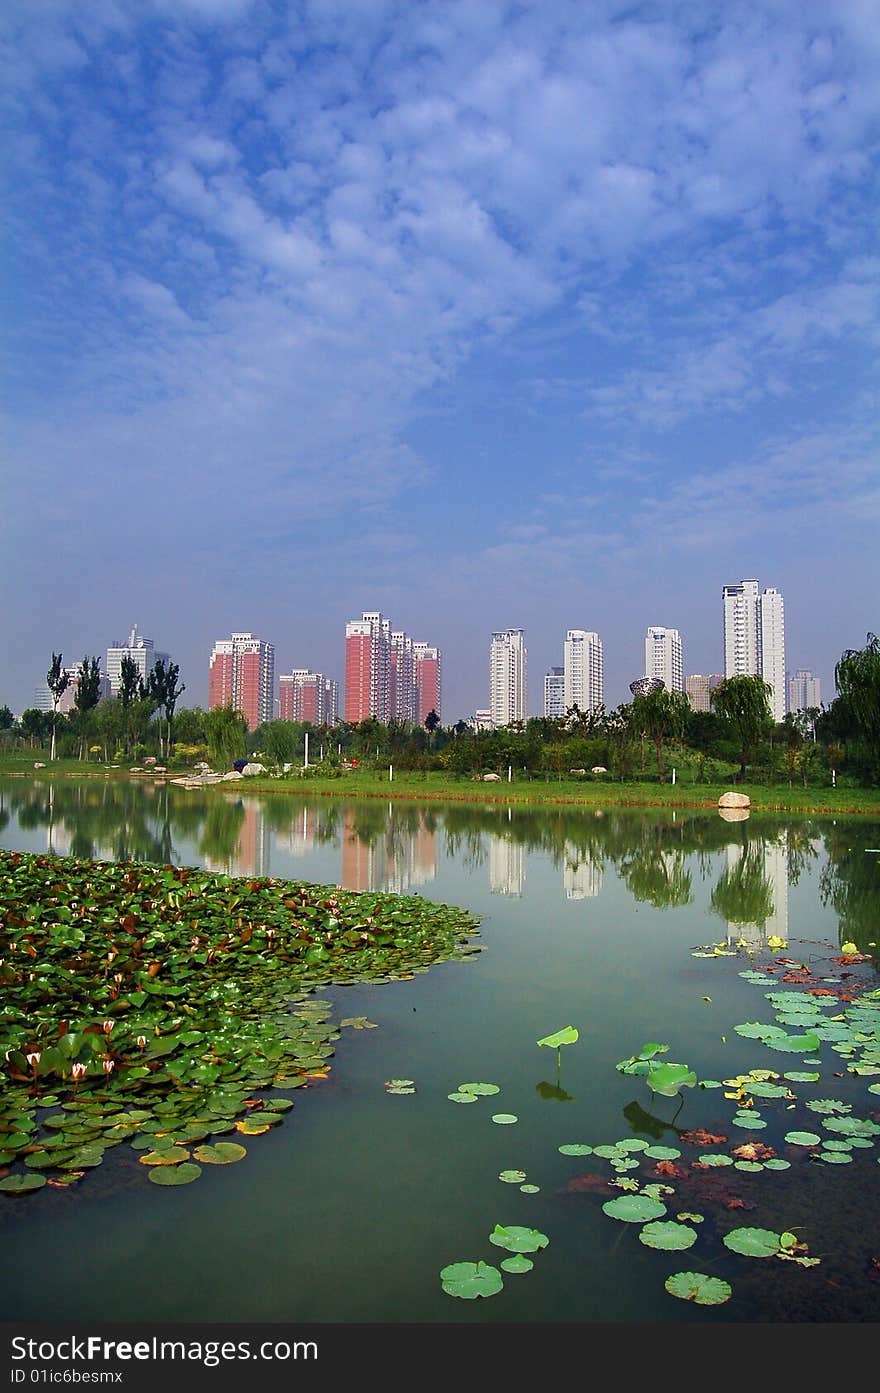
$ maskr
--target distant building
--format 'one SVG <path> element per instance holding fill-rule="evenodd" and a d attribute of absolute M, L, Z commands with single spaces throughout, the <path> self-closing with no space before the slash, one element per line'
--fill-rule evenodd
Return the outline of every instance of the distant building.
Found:
<path fill-rule="evenodd" d="M 229 639 L 217 640 L 210 658 L 209 673 L 209 710 L 230 704 L 245 716 L 249 730 L 273 719 L 274 673 L 274 646 L 258 638 L 250 632 L 234 632 Z"/>
<path fill-rule="evenodd" d="M 389 654 L 389 692 L 388 705 L 389 717 L 400 721 L 411 722 L 415 721 L 417 704 L 415 661 L 413 639 L 403 631 L 393 631 L 391 635 Z"/>
<path fill-rule="evenodd" d="M 432 709 L 442 721 L 442 653 L 438 647 L 420 641 L 414 643 L 416 702 L 416 722 L 422 726 Z"/>
<path fill-rule="evenodd" d="M 338 720 L 338 683 L 323 674 L 304 669 L 294 669 L 290 673 L 279 675 L 279 718 L 283 720 L 309 723 L 314 726 L 335 725 Z"/>
<path fill-rule="evenodd" d="M 360 620 L 351 621 L 346 625 L 345 646 L 344 720 L 354 724 L 373 717 L 386 724 L 390 716 L 391 650 L 391 635 L 390 622 L 379 612 L 364 612 Z"/>
<path fill-rule="evenodd" d="M 564 667 L 551 667 L 550 671 L 545 675 L 544 680 L 543 714 L 545 718 L 554 719 L 562 718 L 565 713 L 564 690 Z"/>
<path fill-rule="evenodd" d="M 787 698 L 785 675 L 784 614 L 783 595 L 772 586 L 760 592 L 756 579 L 723 586 L 725 676 L 760 675 L 771 688 L 770 705 L 774 721 L 781 722 L 786 714 Z"/>
<path fill-rule="evenodd" d="M 712 710 L 710 696 L 715 687 L 723 680 L 723 674 L 717 673 L 708 675 L 700 674 L 695 674 L 687 676 L 684 681 L 684 689 L 693 711 L 708 712 Z"/>
<path fill-rule="evenodd" d="M 649 626 L 645 638 L 645 676 L 662 680 L 667 691 L 684 691 L 682 659 L 682 645 L 679 630 L 660 626 Z"/>
<path fill-rule="evenodd" d="M 121 686 L 121 671 L 123 658 L 127 657 L 133 662 L 141 679 L 146 682 L 148 674 L 157 661 L 163 661 L 167 666 L 171 660 L 169 654 L 156 650 L 152 639 L 139 635 L 135 623 L 125 643 L 116 642 L 107 649 L 105 667 L 112 695 L 117 696 Z"/>
<path fill-rule="evenodd" d="M 476 732 L 483 730 L 491 731 L 496 728 L 490 708 L 480 708 L 475 711 L 473 718 L 468 723 L 472 729 Z"/>
<path fill-rule="evenodd" d="M 69 714 L 75 707 L 75 699 L 82 662 L 74 666 L 63 669 L 70 679 L 67 687 L 60 697 L 57 709 L 58 714 Z M 53 697 L 47 682 L 36 685 L 33 706 L 38 710 L 48 712 L 53 711 Z M 107 699 L 112 693 L 107 675 L 101 674 L 99 688 L 99 701 Z"/>
<path fill-rule="evenodd" d="M 583 712 L 588 712 L 604 703 L 604 667 L 603 644 L 596 632 L 573 629 L 568 629 L 564 645 L 564 702 L 566 710 L 575 705 Z"/>
<path fill-rule="evenodd" d="M 490 647 L 490 704 L 491 718 L 496 726 L 506 726 L 526 719 L 526 694 L 527 652 L 524 642 L 524 633 L 521 628 L 493 632 Z"/>
<path fill-rule="evenodd" d="M 798 669 L 794 676 L 789 676 L 788 687 L 789 710 L 793 712 L 821 707 L 821 688 L 820 679 L 810 670 Z"/>

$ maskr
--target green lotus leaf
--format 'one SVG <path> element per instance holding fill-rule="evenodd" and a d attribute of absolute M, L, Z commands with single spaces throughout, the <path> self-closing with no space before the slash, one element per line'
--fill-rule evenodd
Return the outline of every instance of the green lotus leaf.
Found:
<path fill-rule="evenodd" d="M 520 1184 L 526 1180 L 526 1172 L 521 1170 L 505 1170 L 499 1173 L 499 1179 L 506 1183 L 513 1183 Z"/>
<path fill-rule="evenodd" d="M 851 1163 L 853 1158 L 849 1153 L 836 1152 L 824 1149 L 816 1154 L 819 1159 L 831 1164 L 842 1164 Z"/>
<path fill-rule="evenodd" d="M 713 1089 L 722 1088 L 723 1084 L 719 1081 L 708 1079 L 699 1080 L 699 1087 L 703 1089 Z"/>
<path fill-rule="evenodd" d="M 613 1168 L 617 1171 L 626 1171 L 639 1168 L 640 1163 L 638 1159 L 622 1155 L 618 1158 L 612 1159 L 611 1163 Z"/>
<path fill-rule="evenodd" d="M 459 1104 L 469 1104 L 477 1102 L 477 1096 L 473 1094 L 459 1091 L 447 1095 L 448 1099 Z"/>
<path fill-rule="evenodd" d="M 723 1153 L 708 1153 L 699 1156 L 698 1160 L 703 1165 L 711 1167 L 719 1167 L 728 1166 L 733 1164 L 733 1158 Z"/>
<path fill-rule="evenodd" d="M 649 1088 L 653 1093 L 665 1096 L 674 1096 L 684 1087 L 693 1087 L 697 1081 L 697 1075 L 685 1065 L 671 1062 L 653 1066 L 645 1078 Z"/>
<path fill-rule="evenodd" d="M 610 1217 L 626 1222 L 643 1223 L 650 1220 L 661 1218 L 667 1211 L 663 1203 L 644 1194 L 628 1194 L 604 1203 L 602 1209 Z"/>
<path fill-rule="evenodd" d="M 665 1282 L 665 1290 L 675 1297 L 702 1305 L 710 1306 L 724 1304 L 732 1295 L 732 1287 L 726 1281 L 695 1272 L 682 1272 L 671 1275 Z"/>
<path fill-rule="evenodd" d="M 821 1137 L 817 1134 L 805 1131 L 792 1131 L 785 1134 L 785 1141 L 793 1145 L 806 1146 L 814 1146 L 821 1144 Z"/>
<path fill-rule="evenodd" d="M 640 1241 L 651 1248 L 672 1251 L 680 1251 L 690 1248 L 697 1239 L 697 1231 L 688 1225 L 669 1221 L 654 1221 L 644 1225 L 639 1234 Z"/>
<path fill-rule="evenodd" d="M 799 1035 L 791 1035 L 785 1034 L 783 1038 L 773 1037 L 767 1037 L 764 1042 L 771 1048 L 789 1053 L 812 1052 L 818 1050 L 820 1043 L 818 1036 L 813 1033 L 807 1033 Z"/>
<path fill-rule="evenodd" d="M 777 1157 L 773 1157 L 763 1162 L 764 1169 L 769 1170 L 782 1170 L 791 1168 L 791 1163 L 783 1158 Z"/>
<path fill-rule="evenodd" d="M 39 1189 L 46 1185 L 46 1180 L 45 1176 L 31 1172 L 10 1175 L 0 1179 L 0 1192 L 11 1195 L 18 1195 Z"/>
<path fill-rule="evenodd" d="M 832 1099 L 820 1099 L 818 1100 L 811 1100 L 806 1103 L 807 1108 L 822 1115 L 842 1115 L 849 1114 L 852 1110 L 851 1104 Z"/>
<path fill-rule="evenodd" d="M 836 1151 L 849 1152 L 852 1148 L 853 1142 L 849 1140 L 832 1140 L 824 1140 L 823 1147 L 823 1151 Z"/>
<path fill-rule="evenodd" d="M 824 1119 L 822 1124 L 826 1129 L 843 1135 L 869 1137 L 880 1134 L 880 1125 L 870 1120 L 847 1117 L 829 1117 Z"/>
<path fill-rule="evenodd" d="M 140 1163 L 149 1166 L 172 1166 L 189 1160 L 190 1152 L 185 1148 L 173 1146 L 147 1153 L 139 1158 Z"/>
<path fill-rule="evenodd" d="M 644 1152 L 644 1156 L 658 1161 L 673 1161 L 679 1158 L 682 1154 L 680 1149 L 658 1145 L 653 1145 L 646 1148 Z"/>
<path fill-rule="evenodd" d="M 765 1128 L 767 1124 L 762 1118 L 753 1114 L 745 1113 L 735 1115 L 731 1123 L 741 1129 L 750 1130 L 759 1130 Z"/>
<path fill-rule="evenodd" d="M 593 1147 L 589 1145 L 580 1143 L 572 1143 L 570 1144 L 564 1144 L 558 1147 L 558 1151 L 563 1155 L 580 1156 L 585 1156 L 593 1153 Z"/>
<path fill-rule="evenodd" d="M 626 1153 L 641 1152 L 647 1151 L 649 1147 L 649 1143 L 640 1138 L 625 1138 L 615 1143 L 619 1150 Z"/>
<path fill-rule="evenodd" d="M 784 1073 L 784 1078 L 792 1082 L 807 1083 L 818 1082 L 820 1078 L 820 1074 L 812 1071 L 793 1071 Z"/>
<path fill-rule="evenodd" d="M 501 1261 L 500 1265 L 503 1270 L 510 1273 L 519 1274 L 523 1274 L 531 1271 L 534 1267 L 534 1262 L 520 1253 Z"/>
<path fill-rule="evenodd" d="M 355 1029 L 367 1029 L 378 1028 L 376 1024 L 372 1022 L 364 1015 L 359 1017 L 347 1018 L 340 1021 L 340 1027 L 349 1027 Z"/>
<path fill-rule="evenodd" d="M 623 1159 L 624 1155 L 615 1144 L 603 1144 L 593 1148 L 593 1153 L 597 1156 L 603 1159 Z"/>
<path fill-rule="evenodd" d="M 779 1027 L 758 1022 L 749 1022 L 734 1026 L 735 1032 L 745 1038 L 766 1040 L 774 1037 L 778 1038 L 786 1036 L 786 1031 Z"/>
<path fill-rule="evenodd" d="M 496 1294 L 503 1289 L 503 1279 L 498 1269 L 483 1262 L 455 1262 L 440 1271 L 442 1290 L 451 1296 L 469 1300 Z"/>
<path fill-rule="evenodd" d="M 535 1229 L 517 1226 L 504 1226 L 497 1223 L 488 1240 L 495 1245 L 516 1253 L 525 1253 L 534 1252 L 545 1247 L 549 1244 L 549 1239 L 546 1235 Z"/>
<path fill-rule="evenodd" d="M 762 1163 L 755 1162 L 747 1160 L 737 1160 L 734 1164 L 736 1168 L 743 1171 L 756 1172 L 762 1171 L 764 1167 Z"/>
<path fill-rule="evenodd" d="M 195 1148 L 193 1155 L 194 1159 L 201 1163 L 224 1165 L 239 1162 L 247 1153 L 246 1148 L 236 1143 L 221 1142 L 214 1145 L 205 1145 Z"/>
<path fill-rule="evenodd" d="M 178 1165 L 151 1169 L 148 1178 L 153 1183 L 166 1186 L 184 1185 L 195 1181 L 202 1173 L 200 1166 L 192 1162 L 185 1162 Z"/>
<path fill-rule="evenodd" d="M 572 1026 L 567 1026 L 537 1041 L 538 1046 L 546 1046 L 557 1049 L 564 1045 L 568 1045 L 577 1041 L 579 1037 L 577 1029 Z"/>
<path fill-rule="evenodd" d="M 782 1085 L 777 1085 L 767 1082 L 756 1082 L 744 1085 L 747 1092 L 753 1096 L 771 1098 L 789 1096 L 790 1090 L 786 1087 Z"/>
<path fill-rule="evenodd" d="M 777 1255 L 781 1246 L 781 1235 L 767 1229 L 743 1227 L 735 1229 L 723 1236 L 723 1243 L 731 1250 L 741 1255 L 757 1258 L 769 1258 Z"/>
<path fill-rule="evenodd" d="M 458 1092 L 471 1093 L 478 1096 L 490 1096 L 499 1093 L 500 1089 L 498 1085 L 491 1083 L 477 1082 L 459 1083 Z"/>
<path fill-rule="evenodd" d="M 528 1194 L 540 1193 L 540 1187 L 532 1184 L 521 1184 L 519 1187 L 521 1193 Z"/>
<path fill-rule="evenodd" d="M 699 1213 L 681 1212 L 675 1217 L 681 1222 L 685 1222 L 700 1223 L 704 1222 L 705 1216 Z"/>
<path fill-rule="evenodd" d="M 508 1125 L 518 1122 L 518 1117 L 515 1115 L 507 1113 L 500 1113 L 492 1116 L 491 1121 L 500 1125 Z"/>

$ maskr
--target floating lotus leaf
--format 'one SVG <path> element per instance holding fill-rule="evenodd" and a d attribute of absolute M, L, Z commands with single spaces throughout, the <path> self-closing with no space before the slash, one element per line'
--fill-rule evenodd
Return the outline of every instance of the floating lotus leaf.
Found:
<path fill-rule="evenodd" d="M 821 1143 L 821 1137 L 817 1134 L 805 1131 L 790 1131 L 785 1136 L 785 1141 L 793 1145 L 808 1146 L 814 1146 Z"/>
<path fill-rule="evenodd" d="M 767 1160 L 763 1163 L 764 1169 L 773 1170 L 782 1170 L 791 1168 L 791 1163 L 783 1158 L 775 1157 Z"/>
<path fill-rule="evenodd" d="M 767 1124 L 764 1120 L 754 1114 L 744 1113 L 740 1113 L 735 1115 L 732 1120 L 732 1124 L 742 1129 L 751 1130 L 757 1130 L 765 1128 Z"/>
<path fill-rule="evenodd" d="M 194 1181 L 202 1174 L 200 1166 L 192 1162 L 185 1162 L 179 1165 L 151 1169 L 149 1173 L 149 1180 L 156 1184 L 168 1186 L 186 1185 Z"/>
<path fill-rule="evenodd" d="M 340 1027 L 349 1027 L 355 1029 L 369 1029 L 378 1028 L 376 1024 L 368 1020 L 366 1016 L 348 1018 L 340 1020 Z"/>
<path fill-rule="evenodd" d="M 458 1087 L 458 1092 L 469 1093 L 478 1096 L 490 1096 L 500 1092 L 500 1087 L 494 1083 L 474 1082 L 460 1083 Z"/>
<path fill-rule="evenodd" d="M 500 1265 L 503 1270 L 510 1273 L 519 1274 L 523 1274 L 531 1271 L 534 1267 L 534 1262 L 520 1253 L 501 1261 Z"/>
<path fill-rule="evenodd" d="M 610 1144 L 603 1144 L 593 1148 L 594 1154 L 604 1159 L 623 1159 L 623 1154 L 616 1145 Z"/>
<path fill-rule="evenodd" d="M 734 1026 L 735 1032 L 745 1038 L 766 1040 L 775 1037 L 783 1039 L 786 1035 L 786 1031 L 777 1026 L 756 1022 L 748 1022 Z"/>
<path fill-rule="evenodd" d="M 674 1063 L 664 1063 L 655 1066 L 650 1069 L 646 1077 L 646 1081 L 649 1088 L 653 1093 L 665 1096 L 674 1096 L 684 1087 L 693 1087 L 697 1081 L 697 1075 L 684 1064 Z"/>
<path fill-rule="evenodd" d="M 874 1094 L 880 1094 L 880 1083 L 876 1084 L 868 1085 L 868 1091 Z"/>
<path fill-rule="evenodd" d="M 822 1124 L 826 1129 L 843 1135 L 869 1137 L 880 1134 L 880 1125 L 870 1120 L 847 1117 L 830 1117 L 823 1120 Z"/>
<path fill-rule="evenodd" d="M 194 1160 L 203 1163 L 224 1165 L 235 1163 L 243 1159 L 247 1152 L 245 1147 L 235 1143 L 227 1142 L 221 1142 L 214 1145 L 206 1145 L 197 1147 L 193 1153 Z"/>
<path fill-rule="evenodd" d="M 261 1120 L 259 1113 L 258 1115 L 244 1118 L 236 1123 L 235 1127 L 236 1131 L 248 1136 L 253 1136 L 265 1134 L 269 1129 L 269 1124 Z"/>
<path fill-rule="evenodd" d="M 639 1234 L 640 1241 L 651 1248 L 672 1251 L 680 1251 L 690 1248 L 698 1237 L 696 1230 L 687 1225 L 670 1221 L 654 1221 L 644 1225 Z"/>
<path fill-rule="evenodd" d="M 293 1100 L 278 1096 L 265 1097 L 264 1102 L 271 1111 L 275 1113 L 283 1113 L 291 1110 L 294 1106 Z M 218 1129 L 211 1128 L 212 1132 Z"/>
<path fill-rule="evenodd" d="M 644 1156 L 658 1161 L 673 1161 L 679 1158 L 682 1154 L 680 1150 L 676 1148 L 659 1145 L 647 1147 L 644 1152 Z"/>
<path fill-rule="evenodd" d="M 784 1038 L 772 1037 L 767 1037 L 764 1042 L 771 1048 L 789 1053 L 812 1052 L 818 1050 L 820 1043 L 818 1036 L 813 1033 L 806 1033 L 799 1035 L 791 1035 L 785 1034 Z"/>
<path fill-rule="evenodd" d="M 67 1162 L 62 1163 L 62 1168 L 78 1169 L 89 1169 L 99 1166 L 103 1160 L 103 1148 L 95 1147 L 86 1147 L 74 1153 Z"/>
<path fill-rule="evenodd" d="M 719 1167 L 733 1165 L 733 1158 L 725 1154 L 717 1153 L 708 1153 L 701 1155 L 698 1159 L 701 1164 L 712 1167 Z"/>
<path fill-rule="evenodd" d="M 0 1179 L 0 1192 L 11 1195 L 18 1195 L 39 1189 L 46 1185 L 46 1177 L 31 1172 L 10 1175 Z"/>
<path fill-rule="evenodd" d="M 497 1224 L 489 1237 L 489 1241 L 495 1245 L 516 1253 L 525 1253 L 534 1252 L 545 1247 L 549 1244 L 549 1238 L 538 1230 L 531 1228 L 516 1226 L 504 1226 Z"/>
<path fill-rule="evenodd" d="M 584 1156 L 592 1154 L 594 1149 L 592 1146 L 580 1143 L 572 1143 L 559 1146 L 558 1150 L 562 1155 L 580 1156 Z"/>
<path fill-rule="evenodd" d="M 537 1041 L 538 1046 L 546 1046 L 557 1049 L 564 1045 L 566 1045 L 576 1042 L 579 1038 L 577 1029 L 572 1026 L 567 1026 Z"/>
<path fill-rule="evenodd" d="M 665 1282 L 665 1290 L 675 1297 L 702 1305 L 710 1306 L 724 1304 L 732 1295 L 732 1287 L 726 1281 L 695 1272 L 682 1272 L 671 1275 Z"/>
<path fill-rule="evenodd" d="M 801 1083 L 809 1083 L 818 1082 L 820 1078 L 820 1074 L 812 1071 L 792 1071 L 784 1073 L 784 1077 L 789 1081 Z"/>
<path fill-rule="evenodd" d="M 666 1206 L 659 1201 L 641 1193 L 639 1194 L 628 1194 L 604 1203 L 602 1209 L 610 1217 L 626 1222 L 642 1223 L 662 1217 L 666 1212 Z"/>
<path fill-rule="evenodd" d="M 471 1104 L 477 1102 L 477 1096 L 471 1093 L 456 1091 L 447 1095 L 448 1099 L 456 1103 L 463 1104 Z"/>
<path fill-rule="evenodd" d="M 823 1151 L 836 1151 L 849 1152 L 852 1148 L 852 1142 L 848 1140 L 835 1140 L 825 1140 L 823 1146 Z"/>
<path fill-rule="evenodd" d="M 500 1173 L 498 1178 L 505 1183 L 513 1183 L 520 1184 L 526 1180 L 526 1172 L 521 1170 L 505 1170 Z"/>
<path fill-rule="evenodd" d="M 492 1116 L 491 1121 L 500 1125 L 507 1125 L 515 1123 L 518 1121 L 518 1117 L 515 1115 L 507 1113 L 500 1113 Z"/>
<path fill-rule="evenodd" d="M 411 1095 L 416 1093 L 416 1088 L 407 1086 L 404 1087 L 391 1085 L 386 1085 L 386 1093 L 390 1095 Z"/>
<path fill-rule="evenodd" d="M 172 1166 L 189 1160 L 191 1154 L 186 1148 L 171 1147 L 165 1149 L 147 1153 L 139 1158 L 141 1164 L 152 1166 Z"/>
<path fill-rule="evenodd" d="M 531 1184 L 522 1184 L 519 1188 L 521 1193 L 530 1194 L 539 1193 L 541 1187 Z"/>
<path fill-rule="evenodd" d="M 848 1139 L 848 1146 L 851 1148 L 873 1148 L 874 1143 L 870 1138 L 858 1136 L 853 1136 Z M 826 1147 L 830 1144 L 826 1142 Z"/>
<path fill-rule="evenodd" d="M 769 1258 L 777 1255 L 781 1247 L 781 1235 L 767 1229 L 746 1227 L 734 1229 L 723 1237 L 723 1243 L 731 1250 L 741 1255 L 757 1258 Z"/>
<path fill-rule="evenodd" d="M 624 1155 L 617 1158 L 612 1159 L 611 1163 L 613 1168 L 617 1171 L 625 1171 L 639 1168 L 639 1160 Z"/>
<path fill-rule="evenodd" d="M 763 1164 L 761 1163 L 745 1160 L 739 1160 L 734 1163 L 735 1168 L 745 1171 L 755 1172 L 763 1170 Z"/>
<path fill-rule="evenodd" d="M 638 1138 L 625 1138 L 616 1143 L 619 1150 L 629 1153 L 647 1151 L 650 1143 Z"/>
<path fill-rule="evenodd" d="M 769 1098 L 790 1096 L 790 1090 L 786 1087 L 782 1085 L 777 1085 L 767 1082 L 755 1082 L 744 1086 L 747 1092 L 757 1097 L 767 1097 Z"/>
<path fill-rule="evenodd" d="M 664 1183 L 654 1182 L 643 1185 L 641 1193 L 653 1199 L 661 1200 L 662 1196 L 674 1194 L 675 1187 Z"/>
<path fill-rule="evenodd" d="M 700 1223 L 704 1222 L 705 1216 L 699 1213 L 681 1212 L 676 1217 L 681 1222 L 685 1222 Z"/>
<path fill-rule="evenodd" d="M 842 1115 L 849 1114 L 852 1110 L 851 1104 L 832 1099 L 819 1099 L 806 1102 L 807 1109 L 823 1115 Z"/>
<path fill-rule="evenodd" d="M 831 1164 L 845 1164 L 852 1162 L 852 1156 L 847 1153 L 835 1152 L 824 1149 L 816 1154 L 819 1159 Z"/>
<path fill-rule="evenodd" d="M 721 1088 L 723 1085 L 719 1081 L 708 1079 L 699 1080 L 699 1087 L 703 1089 L 712 1089 Z"/>

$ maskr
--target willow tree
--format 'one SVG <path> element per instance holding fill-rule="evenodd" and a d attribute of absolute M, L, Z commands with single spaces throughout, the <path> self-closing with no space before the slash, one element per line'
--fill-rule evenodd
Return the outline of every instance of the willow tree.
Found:
<path fill-rule="evenodd" d="M 50 761 L 54 761 L 55 757 L 57 716 L 58 707 L 61 697 L 71 683 L 70 674 L 62 667 L 62 654 L 53 652 L 51 665 L 47 675 L 47 682 L 52 698 L 52 725 L 50 755 Z"/>
<path fill-rule="evenodd" d="M 870 632 L 866 635 L 866 647 L 860 650 L 849 649 L 844 652 L 835 668 L 835 682 L 839 694 L 845 704 L 846 712 L 854 729 L 864 742 L 869 755 L 872 776 L 876 777 L 880 771 L 880 637 Z"/>
<path fill-rule="evenodd" d="M 734 738 L 738 741 L 741 751 L 740 760 L 739 783 L 744 781 L 751 752 L 755 744 L 772 728 L 773 718 L 770 703 L 772 688 L 758 675 L 738 675 L 723 679 L 710 693 L 710 701 L 714 709 Z"/>
<path fill-rule="evenodd" d="M 680 737 L 683 732 L 690 706 L 687 696 L 681 692 L 668 690 L 662 687 L 634 697 L 631 706 L 631 718 L 634 730 L 644 734 L 654 741 L 659 782 L 665 782 L 665 768 L 663 756 L 663 743 L 665 736 Z"/>

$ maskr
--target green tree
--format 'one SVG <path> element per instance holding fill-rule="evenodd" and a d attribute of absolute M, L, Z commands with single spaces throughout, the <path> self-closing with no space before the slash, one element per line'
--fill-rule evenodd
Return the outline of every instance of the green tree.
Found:
<path fill-rule="evenodd" d="M 47 675 L 47 684 L 51 693 L 53 702 L 52 711 L 52 727 L 50 753 L 50 761 L 55 760 L 57 713 L 58 705 L 63 694 L 69 686 L 71 681 L 70 676 L 62 666 L 62 654 L 53 652 L 51 665 Z"/>
<path fill-rule="evenodd" d="M 857 734 L 865 744 L 869 761 L 869 777 L 875 780 L 880 776 L 880 638 L 870 631 L 866 637 L 866 645 L 862 650 L 850 649 L 843 653 L 835 669 L 835 680 L 838 691 Z"/>
<path fill-rule="evenodd" d="M 0 708 L 0 730 L 10 730 L 14 727 L 15 721 L 14 714 L 7 704 Z"/>
<path fill-rule="evenodd" d="M 740 767 L 738 782 L 744 782 L 751 752 L 757 742 L 771 729 L 773 722 L 769 700 L 772 689 L 760 676 L 736 675 L 722 680 L 710 693 L 710 701 L 717 714 L 740 746 Z"/>
<path fill-rule="evenodd" d="M 138 667 L 128 654 L 124 654 L 121 660 L 118 696 L 123 708 L 127 708 L 138 696 L 139 690 L 143 686 Z"/>
<path fill-rule="evenodd" d="M 216 762 L 230 764 L 235 760 L 245 756 L 246 749 L 247 723 L 243 714 L 235 709 L 231 704 L 217 707 L 205 714 L 205 729 L 211 759 Z"/>
<path fill-rule="evenodd" d="M 666 736 L 682 736 L 690 706 L 688 699 L 683 692 L 670 691 L 663 687 L 634 697 L 631 704 L 632 720 L 635 729 L 646 734 L 654 742 L 659 782 L 665 782 L 665 768 L 663 756 L 663 741 Z"/>
<path fill-rule="evenodd" d="M 149 673 L 146 688 L 146 694 L 151 699 L 159 713 L 159 744 L 160 758 L 163 754 L 166 760 L 170 758 L 172 741 L 174 714 L 176 704 L 185 689 L 185 685 L 178 686 L 179 665 L 169 662 L 167 668 L 164 659 L 158 659 Z M 164 743 L 164 750 L 162 724 L 163 717 L 165 722 Z"/>
<path fill-rule="evenodd" d="M 37 744 L 42 745 L 51 728 L 51 714 L 35 708 L 27 708 L 22 714 L 20 722 L 20 729 L 27 738 L 32 749 Z"/>

